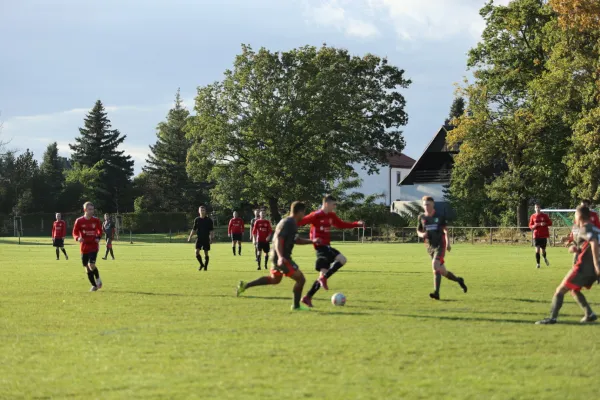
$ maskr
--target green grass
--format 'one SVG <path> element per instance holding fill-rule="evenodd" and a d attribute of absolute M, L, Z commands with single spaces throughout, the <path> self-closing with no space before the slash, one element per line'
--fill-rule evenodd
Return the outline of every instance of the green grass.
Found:
<path fill-rule="evenodd" d="M 277 287 L 251 288 L 239 299 L 233 292 L 238 281 L 259 278 L 248 243 L 243 257 L 232 257 L 229 244 L 214 245 L 209 272 L 197 272 L 192 244 L 115 244 L 116 261 L 98 262 L 105 286 L 100 292 L 91 293 L 75 246 L 66 246 L 72 260 L 55 261 L 53 250 L 49 245 L 17 245 L 0 243 L 0 294 L 0 398 L 217 399 L 575 399 L 597 398 L 597 372 L 600 359 L 596 347 L 600 326 L 579 326 L 581 311 L 570 297 L 566 299 L 559 326 L 535 326 L 533 322 L 547 315 L 553 291 L 569 267 L 570 258 L 565 249 L 549 249 L 552 266 L 537 271 L 531 247 L 515 247 L 457 245 L 447 259 L 448 268 L 466 279 L 470 289 L 466 296 L 449 280 L 442 283 L 443 302 L 428 299 L 432 279 L 427 255 L 422 245 L 394 244 L 336 245 L 350 261 L 330 282 L 330 292 L 318 292 L 313 312 L 290 313 L 292 281 L 286 279 Z M 315 278 L 313 249 L 306 246 L 296 248 L 295 258 L 311 283 Z M 336 290 L 346 294 L 347 306 L 334 308 L 328 300 Z M 600 290 L 585 292 L 592 305 L 600 311 Z"/>

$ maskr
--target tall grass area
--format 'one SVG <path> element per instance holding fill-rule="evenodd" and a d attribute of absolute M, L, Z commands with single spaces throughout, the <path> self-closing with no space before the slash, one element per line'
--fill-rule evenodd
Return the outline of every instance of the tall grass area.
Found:
<path fill-rule="evenodd" d="M 348 257 L 349 263 L 329 281 L 330 292 L 318 292 L 311 312 L 290 312 L 292 282 L 286 279 L 277 287 L 251 288 L 240 299 L 234 296 L 238 280 L 251 280 L 265 274 L 256 270 L 250 243 L 244 245 L 242 257 L 233 257 L 230 244 L 214 244 L 208 272 L 198 272 L 192 244 L 115 244 L 116 261 L 98 261 L 105 288 L 92 294 L 75 245 L 66 246 L 71 260 L 56 261 L 53 247 L 43 244 L 16 245 L 11 239 L 0 243 L 0 339 L 0 398 L 207 399 L 577 399 L 597 398 L 597 374 L 600 357 L 596 348 L 600 327 L 578 325 L 583 312 L 567 297 L 558 326 L 536 326 L 533 322 L 547 316 L 553 291 L 569 268 L 571 258 L 563 248 L 549 248 L 551 266 L 536 270 L 533 249 L 526 246 L 488 246 L 456 245 L 446 259 L 449 270 L 466 279 L 470 292 L 464 295 L 457 285 L 446 280 L 442 283 L 442 302 L 429 299 L 432 283 L 430 262 L 422 244 L 341 244 L 336 247 Z M 293 256 L 307 276 L 307 286 L 316 278 L 312 247 L 298 245 Z M 328 299 L 337 291 L 347 295 L 346 307 L 334 307 Z M 600 291 L 596 286 L 586 294 L 593 307 L 600 311 Z"/>

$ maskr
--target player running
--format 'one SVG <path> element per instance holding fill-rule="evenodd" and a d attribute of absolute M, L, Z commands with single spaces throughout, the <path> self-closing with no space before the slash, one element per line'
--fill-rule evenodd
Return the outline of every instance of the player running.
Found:
<path fill-rule="evenodd" d="M 53 247 L 55 247 L 56 253 L 56 260 L 60 260 L 60 255 L 59 248 L 63 253 L 66 260 L 68 260 L 68 256 L 64 247 L 64 238 L 66 237 L 66 233 L 67 229 L 66 222 L 62 220 L 62 217 L 60 213 L 55 213 L 56 221 L 53 223 L 52 232 Z"/>
<path fill-rule="evenodd" d="M 76 220 L 74 225 L 72 234 L 74 239 L 80 243 L 81 256 L 83 268 L 86 268 L 88 278 L 92 286 L 90 291 L 96 291 L 102 288 L 102 282 L 96 264 L 97 255 L 99 250 L 99 242 L 102 236 L 102 223 L 99 218 L 94 217 L 95 206 L 90 202 L 86 202 L 83 207 L 84 211 L 84 215 Z"/>
<path fill-rule="evenodd" d="M 190 242 L 195 231 L 196 232 L 197 238 L 195 248 L 195 256 L 199 263 L 198 271 L 204 270 L 207 271 L 209 260 L 209 252 L 211 248 L 211 245 L 214 240 L 214 225 L 212 219 L 207 216 L 207 211 L 205 206 L 199 206 L 199 217 L 195 218 L 192 229 L 188 238 L 188 242 Z M 200 250 L 204 250 L 204 262 L 200 254 Z"/>
<path fill-rule="evenodd" d="M 280 283 L 283 276 L 289 277 L 296 282 L 293 289 L 294 299 L 292 310 L 307 310 L 309 309 L 301 305 L 300 300 L 305 282 L 305 278 L 298 266 L 291 258 L 294 244 L 303 245 L 318 243 L 319 239 L 305 239 L 297 237 L 298 223 L 304 218 L 306 206 L 301 202 L 297 201 L 291 204 L 290 215 L 277 224 L 273 238 L 273 249 L 271 253 L 272 267 L 270 272 L 270 276 L 263 277 L 251 282 L 247 283 L 240 281 L 237 288 L 237 295 L 238 297 L 246 290 L 252 287 L 267 285 L 276 285 Z"/>
<path fill-rule="evenodd" d="M 104 217 L 103 230 L 105 234 L 106 246 L 106 251 L 105 255 L 102 259 L 106 261 L 109 253 L 109 251 L 113 261 L 115 258 L 113 248 L 113 243 L 115 227 L 110 215 L 105 213 Z"/>
<path fill-rule="evenodd" d="M 450 280 L 458 283 L 466 294 L 468 292 L 463 278 L 455 276 L 454 274 L 446 269 L 444 257 L 446 252 L 452 249 L 447 237 L 448 232 L 446 219 L 442 216 L 437 216 L 434 207 L 434 199 L 429 196 L 423 196 L 422 202 L 424 213 L 419 215 L 417 231 L 418 236 L 426 242 L 429 255 L 432 259 L 432 266 L 434 278 L 434 292 L 430 293 L 430 297 L 436 300 L 440 300 L 440 293 L 441 277 L 443 276 Z"/>
<path fill-rule="evenodd" d="M 251 240 L 253 244 L 255 249 L 256 261 L 259 262 L 259 252 L 257 248 L 257 245 L 256 238 L 253 234 L 255 221 L 256 222 L 259 218 L 259 210 L 257 209 L 255 210 L 254 211 L 254 216 L 251 220 L 250 224 Z"/>
<path fill-rule="evenodd" d="M 257 220 L 252 224 L 253 228 L 251 234 L 256 245 L 256 257 L 258 266 L 257 270 L 261 270 L 261 256 L 264 251 L 264 255 L 265 253 L 264 269 L 267 270 L 267 267 L 269 258 L 270 246 L 269 244 L 270 238 L 273 232 L 271 224 L 268 220 L 265 219 L 265 212 L 261 211 Z"/>
<path fill-rule="evenodd" d="M 361 221 L 353 222 L 346 222 L 340 219 L 335 213 L 337 202 L 336 198 L 330 195 L 326 195 L 323 199 L 322 208 L 306 216 L 300 221 L 299 226 L 310 225 L 310 239 L 320 239 L 319 243 L 314 245 L 317 258 L 315 268 L 319 273 L 319 277 L 313 284 L 311 288 L 306 295 L 302 298 L 302 302 L 309 307 L 313 307 L 312 302 L 312 298 L 321 287 L 328 291 L 328 279 L 337 272 L 340 268 L 346 264 L 347 260 L 339 251 L 330 246 L 331 238 L 330 232 L 332 227 L 340 229 L 349 229 L 363 226 L 365 224 Z"/>
<path fill-rule="evenodd" d="M 590 217 L 590 208 L 583 206 L 578 206 L 575 216 L 575 223 L 580 228 L 575 239 L 575 244 L 569 248 L 570 253 L 576 254 L 576 260 L 572 268 L 557 288 L 553 299 L 550 317 L 535 323 L 543 325 L 557 323 L 558 314 L 563 304 L 565 294 L 570 291 L 576 301 L 584 311 L 584 316 L 580 323 L 589 323 L 597 320 L 597 316 L 592 310 L 584 295 L 580 292 L 583 287 L 590 289 L 593 284 L 600 278 L 599 247 L 599 232 L 592 223 Z"/>
<path fill-rule="evenodd" d="M 541 252 L 547 266 L 551 266 L 547 258 L 546 248 L 550 234 L 549 227 L 552 226 L 552 222 L 548 215 L 542 212 L 540 204 L 536 202 L 535 207 L 535 213 L 530 216 L 529 228 L 533 231 L 533 235 L 535 244 L 536 251 L 535 255 L 538 270 L 540 267 L 540 254 Z"/>
<path fill-rule="evenodd" d="M 244 230 L 244 222 L 242 218 L 239 218 L 237 210 L 233 212 L 233 218 L 229 221 L 228 230 L 228 235 L 232 240 L 232 247 L 233 255 L 236 255 L 235 248 L 236 242 L 238 246 L 238 255 L 241 255 L 241 251 L 242 241 Z"/>

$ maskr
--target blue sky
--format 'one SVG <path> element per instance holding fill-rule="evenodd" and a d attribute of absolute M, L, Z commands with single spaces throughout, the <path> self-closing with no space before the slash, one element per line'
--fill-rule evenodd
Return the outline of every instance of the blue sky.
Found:
<path fill-rule="evenodd" d="M 123 148 L 136 159 L 136 173 L 140 171 L 150 144 L 155 142 L 155 127 L 166 115 L 178 87 L 187 105 L 191 110 L 196 88 L 222 78 L 223 71 L 230 67 L 242 43 L 274 50 L 284 50 L 308 44 L 318 46 L 323 43 L 346 48 L 356 54 L 372 53 L 388 57 L 391 62 L 404 70 L 413 83 L 405 92 L 409 122 L 404 131 L 407 144 L 406 154 L 417 158 L 447 115 L 454 94 L 455 84 L 466 76 L 466 52 L 477 42 L 484 25 L 478 11 L 486 0 L 230 0 L 212 1 L 190 0 L 0 0 L 0 119 L 3 123 L 2 140 L 11 140 L 10 147 L 22 150 L 29 148 L 40 158 L 46 146 L 53 141 L 58 142 L 61 154 L 68 156 L 68 144 L 77 135 L 85 114 L 99 98 L 107 108 L 113 126 L 128 136 Z M 506 4 L 509 0 L 496 0 L 495 4 Z"/>

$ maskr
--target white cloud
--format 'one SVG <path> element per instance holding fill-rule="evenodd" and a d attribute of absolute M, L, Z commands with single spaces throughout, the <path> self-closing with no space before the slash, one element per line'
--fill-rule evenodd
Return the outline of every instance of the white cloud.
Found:
<path fill-rule="evenodd" d="M 306 3 L 307 13 L 313 22 L 320 25 L 333 27 L 343 32 L 347 35 L 364 38 L 370 38 L 381 34 L 380 29 L 394 31 L 400 40 L 405 41 L 427 40 L 436 41 L 459 35 L 467 35 L 474 38 L 479 38 L 485 26 L 479 12 L 487 0 L 336 0 L 320 1 L 310 0 Z M 506 5 L 512 0 L 495 0 L 496 5 Z"/>

